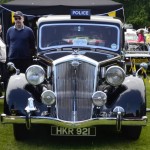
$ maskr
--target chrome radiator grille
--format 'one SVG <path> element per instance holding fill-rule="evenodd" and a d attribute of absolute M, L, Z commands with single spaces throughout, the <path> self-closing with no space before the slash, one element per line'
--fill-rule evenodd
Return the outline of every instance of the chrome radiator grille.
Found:
<path fill-rule="evenodd" d="M 92 102 L 91 98 L 94 90 L 95 68 L 95 66 L 85 62 L 80 62 L 80 65 L 76 68 L 71 65 L 71 62 L 65 62 L 60 64 L 56 65 L 56 86 L 57 100 L 58 118 L 60 119 L 70 121 L 79 121 L 83 120 L 88 119 L 91 117 L 92 106 Z"/>

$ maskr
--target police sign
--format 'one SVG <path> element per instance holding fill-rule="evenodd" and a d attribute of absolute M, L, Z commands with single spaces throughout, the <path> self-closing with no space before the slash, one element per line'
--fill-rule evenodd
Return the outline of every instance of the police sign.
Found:
<path fill-rule="evenodd" d="M 71 9 L 71 17 L 74 18 L 90 18 L 91 12 L 91 10 L 89 9 Z"/>

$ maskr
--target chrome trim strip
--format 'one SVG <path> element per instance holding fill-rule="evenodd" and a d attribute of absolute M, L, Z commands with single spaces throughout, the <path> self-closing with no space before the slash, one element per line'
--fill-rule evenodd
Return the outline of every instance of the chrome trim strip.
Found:
<path fill-rule="evenodd" d="M 100 125 L 116 125 L 116 122 L 117 118 L 115 117 L 98 118 L 94 118 L 87 120 L 75 122 L 73 121 L 66 121 L 55 118 L 47 117 L 35 116 L 31 116 L 31 124 L 49 124 L 59 126 L 70 128 L 70 127 L 73 128 L 86 127 Z M 8 116 L 5 114 L 1 114 L 1 123 L 4 124 L 25 124 L 26 122 L 26 117 L 24 116 Z M 122 118 L 121 123 L 121 125 L 126 126 L 130 125 L 131 126 L 144 126 L 146 125 L 148 120 L 147 116 L 143 116 L 142 118 L 130 119 Z"/>
<path fill-rule="evenodd" d="M 72 55 L 68 55 L 53 61 L 53 65 L 55 66 L 57 64 L 64 63 L 64 62 L 76 60 L 77 61 L 84 61 L 91 64 L 96 66 L 97 64 L 98 66 L 98 62 L 90 58 L 83 55 L 76 55 L 70 54 Z"/>

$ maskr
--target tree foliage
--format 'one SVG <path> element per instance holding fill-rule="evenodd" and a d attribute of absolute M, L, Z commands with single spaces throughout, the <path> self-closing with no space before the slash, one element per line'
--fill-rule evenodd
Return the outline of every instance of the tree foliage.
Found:
<path fill-rule="evenodd" d="M 12 0 L 0 0 L 0 4 L 5 3 L 10 1 Z"/>
<path fill-rule="evenodd" d="M 134 28 L 140 28 L 149 27 L 150 25 L 150 0 L 113 0 L 115 1 L 123 4 L 124 6 L 125 17 L 126 23 L 128 23 L 133 24 Z"/>

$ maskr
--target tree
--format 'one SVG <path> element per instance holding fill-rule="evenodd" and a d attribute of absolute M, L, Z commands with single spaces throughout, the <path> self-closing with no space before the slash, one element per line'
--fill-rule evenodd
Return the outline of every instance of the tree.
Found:
<path fill-rule="evenodd" d="M 10 1 L 12 0 L 0 0 L 0 4 L 5 3 Z"/>
<path fill-rule="evenodd" d="M 115 1 L 123 4 L 124 5 L 125 19 L 126 23 L 128 23 L 133 24 L 134 28 L 139 29 L 137 28 L 146 27 L 144 26 L 149 27 L 150 25 L 150 12 L 149 14 L 150 6 L 150 0 L 113 0 Z"/>

